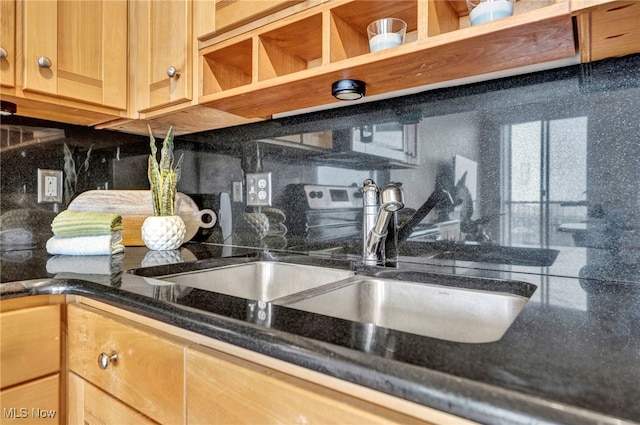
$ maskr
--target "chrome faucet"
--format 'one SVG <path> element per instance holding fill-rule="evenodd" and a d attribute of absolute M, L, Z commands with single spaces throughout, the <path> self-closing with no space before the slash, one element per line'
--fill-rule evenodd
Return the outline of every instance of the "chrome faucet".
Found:
<path fill-rule="evenodd" d="M 387 229 L 390 220 L 394 213 L 404 207 L 403 193 L 398 183 L 390 183 L 380 190 L 373 180 L 368 179 L 363 182 L 363 263 L 367 265 L 373 265 L 384 264 L 386 260 L 385 247 L 385 243 L 388 233 Z"/>

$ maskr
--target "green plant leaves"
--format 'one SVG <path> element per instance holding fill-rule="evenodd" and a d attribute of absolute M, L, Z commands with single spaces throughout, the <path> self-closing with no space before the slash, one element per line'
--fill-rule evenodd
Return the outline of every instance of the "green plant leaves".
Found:
<path fill-rule="evenodd" d="M 181 172 L 180 168 L 183 160 L 183 154 L 179 159 L 175 168 L 173 168 L 174 156 L 173 152 L 174 148 L 173 140 L 174 136 L 173 126 L 172 125 L 162 143 L 160 162 L 157 161 L 157 147 L 150 127 L 149 126 L 150 142 L 150 148 L 151 152 L 148 163 L 148 177 L 151 187 L 152 200 L 154 215 L 159 216 L 166 216 L 175 215 L 175 209 L 177 194 L 177 183 L 180 178 Z"/>

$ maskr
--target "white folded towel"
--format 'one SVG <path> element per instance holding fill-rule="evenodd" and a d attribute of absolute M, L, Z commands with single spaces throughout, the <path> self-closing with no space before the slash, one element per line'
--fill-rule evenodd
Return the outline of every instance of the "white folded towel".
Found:
<path fill-rule="evenodd" d="M 80 255 L 84 256 L 91 255 L 111 255 L 124 252 L 124 245 L 121 244 L 122 240 L 122 234 L 120 230 L 107 235 L 91 236 L 68 237 L 62 238 L 54 236 L 47 241 L 46 248 L 48 253 L 56 255 Z"/>

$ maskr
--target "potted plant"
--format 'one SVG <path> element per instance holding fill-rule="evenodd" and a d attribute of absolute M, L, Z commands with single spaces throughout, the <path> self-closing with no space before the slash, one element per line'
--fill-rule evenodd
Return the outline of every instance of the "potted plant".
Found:
<path fill-rule="evenodd" d="M 151 154 L 148 161 L 148 176 L 154 215 L 147 217 L 143 223 L 141 230 L 142 239 L 148 248 L 154 250 L 173 250 L 177 248 L 183 243 L 186 230 L 184 222 L 180 216 L 175 214 L 177 194 L 177 183 L 180 178 L 180 169 L 184 155 L 181 155 L 174 167 L 173 139 L 174 134 L 172 125 L 165 137 L 162 145 L 160 161 L 156 160 L 157 150 L 156 143 L 150 127 L 149 128 Z"/>

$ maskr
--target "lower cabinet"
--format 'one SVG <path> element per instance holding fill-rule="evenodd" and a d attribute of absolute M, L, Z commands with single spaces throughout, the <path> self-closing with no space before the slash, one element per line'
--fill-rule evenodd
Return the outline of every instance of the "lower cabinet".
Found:
<path fill-rule="evenodd" d="M 189 348 L 187 352 L 187 424 L 315 424 L 424 424 L 428 423 L 324 387 L 303 380 L 254 363 L 205 348 Z"/>
<path fill-rule="evenodd" d="M 30 424 L 34 423 L 46 425 L 51 425 L 64 423 L 64 419 L 60 411 L 59 393 L 60 389 L 60 380 L 59 373 L 38 379 L 0 391 L 0 397 L 2 408 L 0 423 L 4 425 L 19 424 Z"/>
<path fill-rule="evenodd" d="M 61 306 L 57 303 L 61 300 L 47 296 L 0 300 L 0 424 L 24 424 L 28 423 L 49 424 L 59 424 L 64 422 L 63 406 L 60 402 L 61 381 L 60 377 L 61 361 Z"/>
<path fill-rule="evenodd" d="M 109 425 L 132 424 L 280 424 L 434 424 L 459 425 L 472 423 L 463 419 L 337 379 L 234 346 L 88 299 L 67 305 L 67 415 L 69 424 L 100 424 Z"/>
<path fill-rule="evenodd" d="M 89 424 L 112 425 L 131 424 L 152 425 L 157 423 L 84 380 L 74 373 L 69 373 L 67 382 L 68 388 L 68 424 Z"/>
<path fill-rule="evenodd" d="M 184 351 L 187 344 L 183 341 L 161 333 L 151 328 L 121 318 L 113 314 L 79 304 L 70 304 L 67 309 L 68 369 L 93 385 L 158 423 L 171 424 L 179 424 L 184 422 Z M 68 405 L 70 410 L 78 410 L 76 397 L 78 392 L 68 391 Z"/>

